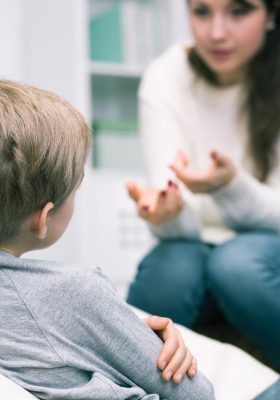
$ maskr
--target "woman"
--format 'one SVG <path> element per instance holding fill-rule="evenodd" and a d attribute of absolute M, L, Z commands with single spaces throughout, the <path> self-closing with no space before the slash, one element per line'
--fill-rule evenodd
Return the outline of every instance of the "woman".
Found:
<path fill-rule="evenodd" d="M 280 160 L 280 4 L 278 0 L 189 0 L 190 20 L 194 38 L 193 48 L 178 43 L 156 60 L 147 70 L 140 89 L 140 117 L 145 159 L 151 186 L 141 187 L 134 183 L 128 183 L 129 194 L 137 204 L 139 215 L 148 222 L 152 231 L 161 242 L 141 261 L 137 275 L 129 290 L 128 302 L 151 313 L 170 316 L 175 321 L 188 326 L 209 321 L 216 315 L 216 304 L 223 313 L 227 320 L 280 368 Z M 172 171 L 177 175 L 179 187 L 170 175 Z"/>

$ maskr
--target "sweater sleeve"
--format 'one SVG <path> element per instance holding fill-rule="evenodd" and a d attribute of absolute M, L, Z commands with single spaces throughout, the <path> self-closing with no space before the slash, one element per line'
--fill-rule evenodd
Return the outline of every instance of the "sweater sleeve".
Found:
<path fill-rule="evenodd" d="M 149 184 L 155 187 L 161 188 L 166 186 L 168 179 L 174 179 L 174 175 L 168 166 L 174 161 L 175 156 L 178 151 L 183 149 L 187 154 L 191 154 L 191 150 L 188 146 L 188 137 L 187 133 L 188 127 L 183 126 L 184 124 L 176 114 L 176 111 L 169 102 L 165 92 L 163 95 L 161 87 L 164 77 L 160 78 L 153 67 L 143 79 L 139 93 L 139 106 L 140 128 L 144 159 Z M 195 238 L 200 237 L 201 223 L 199 215 L 195 210 L 193 195 L 184 188 L 182 192 L 184 196 L 185 204 L 184 210 L 173 221 L 159 225 L 150 225 L 150 229 L 154 235 L 160 238 L 189 237 Z M 160 70 L 158 74 L 164 74 Z"/>
<path fill-rule="evenodd" d="M 185 377 L 179 385 L 164 381 L 156 365 L 156 361 L 162 347 L 162 343 L 158 336 L 139 319 L 117 295 L 111 284 L 101 271 L 95 268 L 89 267 L 76 276 L 75 280 L 72 279 L 64 298 L 64 322 L 61 314 L 56 324 L 64 344 L 58 346 L 60 355 L 67 365 L 71 365 L 88 371 L 97 372 L 111 381 L 113 387 L 128 388 L 138 387 L 143 389 L 143 399 L 150 398 L 147 394 L 157 394 L 159 399 L 194 400 L 203 400 L 214 399 L 212 386 L 202 374 L 198 372 L 196 377 L 192 380 Z"/>
<path fill-rule="evenodd" d="M 163 240 L 166 239 L 187 238 L 199 239 L 200 235 L 201 225 L 198 218 L 195 218 L 189 207 L 185 203 L 184 207 L 177 217 L 176 217 L 170 221 L 160 224 L 149 224 L 149 228 L 152 234 L 156 237 Z"/>
<path fill-rule="evenodd" d="M 255 229 L 271 230 L 280 233 L 280 191 L 265 184 L 261 183 L 245 172 L 240 172 L 234 180 L 229 185 L 211 194 L 214 200 L 220 208 L 225 224 L 231 228 L 236 230 Z"/>

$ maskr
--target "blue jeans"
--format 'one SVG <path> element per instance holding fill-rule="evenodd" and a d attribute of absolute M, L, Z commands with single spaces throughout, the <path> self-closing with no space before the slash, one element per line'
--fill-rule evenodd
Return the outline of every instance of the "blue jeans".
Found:
<path fill-rule="evenodd" d="M 276 400 L 280 399 L 280 380 L 279 378 L 276 382 L 263 392 L 255 398 L 253 399 L 256 400 Z"/>
<path fill-rule="evenodd" d="M 233 239 L 218 246 L 212 246 L 200 241 L 179 239 L 161 242 L 143 259 L 139 266 L 137 274 L 129 289 L 127 302 L 150 313 L 159 315 L 168 316 L 178 323 L 191 327 L 199 320 L 203 322 L 215 318 L 217 311 L 215 303 L 229 322 L 252 343 L 257 347 L 280 368 L 280 236 L 272 233 L 264 232 L 249 232 L 240 234 Z"/>

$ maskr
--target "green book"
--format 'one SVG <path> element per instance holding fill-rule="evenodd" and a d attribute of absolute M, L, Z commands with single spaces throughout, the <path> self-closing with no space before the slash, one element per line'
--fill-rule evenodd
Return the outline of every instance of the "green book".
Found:
<path fill-rule="evenodd" d="M 123 61 L 122 41 L 121 30 L 121 13 L 120 6 L 116 5 L 107 11 L 95 16 L 91 19 L 89 28 L 90 40 L 90 58 L 96 61 L 111 62 L 122 63 Z"/>
<path fill-rule="evenodd" d="M 130 133 L 135 134 L 138 130 L 138 125 L 137 121 L 131 120 L 103 120 L 97 119 L 93 121 L 92 127 L 94 132 L 96 133 L 109 132 L 113 132 Z"/>

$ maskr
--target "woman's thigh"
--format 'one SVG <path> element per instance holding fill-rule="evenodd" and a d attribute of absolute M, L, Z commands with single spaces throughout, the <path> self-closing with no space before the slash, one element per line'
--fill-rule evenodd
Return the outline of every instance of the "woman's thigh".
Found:
<path fill-rule="evenodd" d="M 209 257 L 207 270 L 210 289 L 228 320 L 242 333 L 263 351 L 276 365 L 280 366 L 280 236 L 272 233 L 258 232 L 239 234 L 236 238 L 216 248 Z"/>
<path fill-rule="evenodd" d="M 206 285 L 206 273 L 205 268 L 210 250 L 208 246 L 198 241 L 190 240 L 177 240 L 163 241 L 156 246 L 142 261 L 139 266 L 137 274 L 130 287 L 127 302 L 150 313 L 160 315 L 168 316 L 177 322 L 187 326 L 191 326 L 197 317 L 199 310 L 204 298 Z"/>

